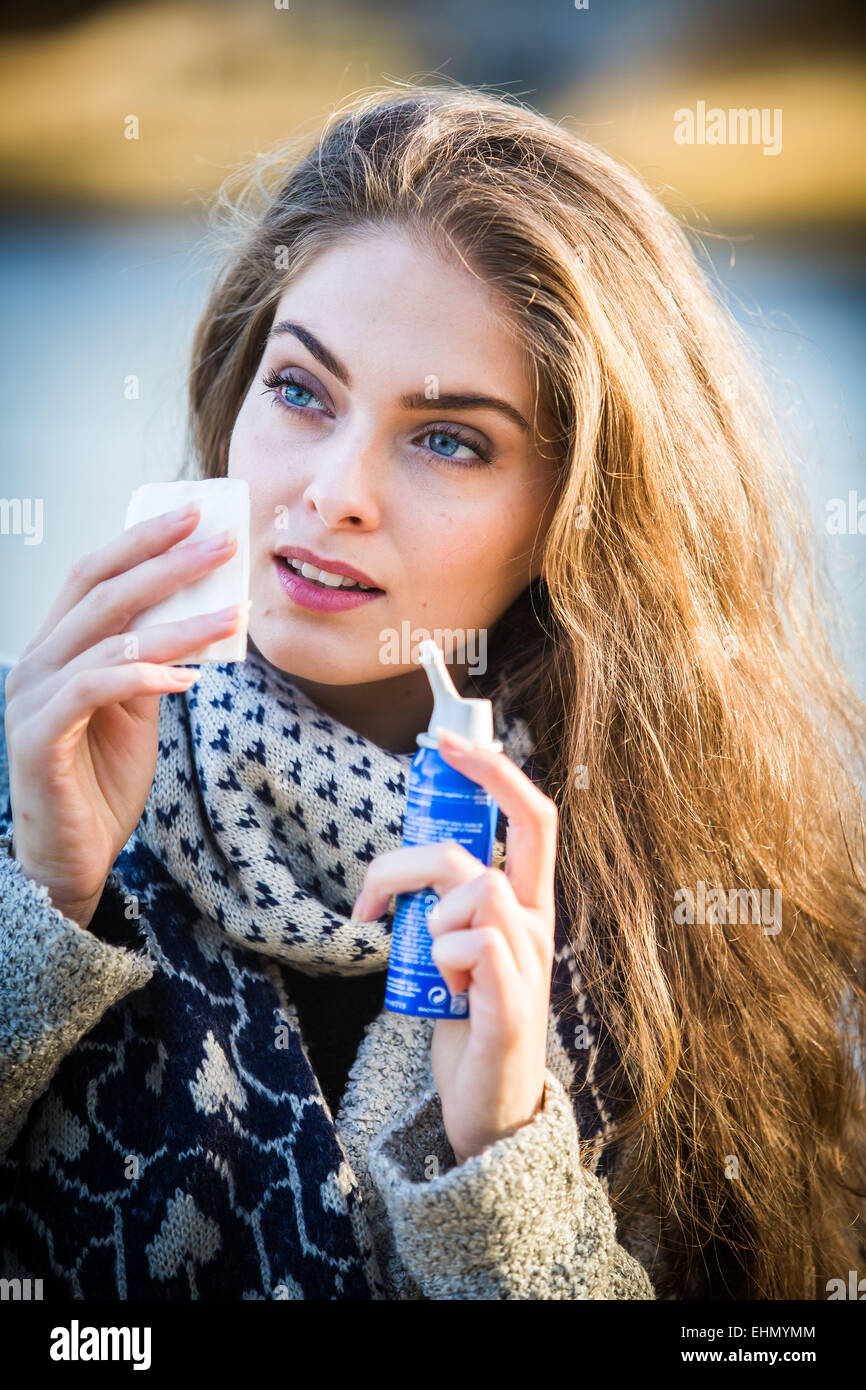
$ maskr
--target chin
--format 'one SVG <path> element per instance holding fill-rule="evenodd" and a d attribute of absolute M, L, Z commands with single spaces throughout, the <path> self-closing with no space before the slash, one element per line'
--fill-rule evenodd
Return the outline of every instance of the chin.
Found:
<path fill-rule="evenodd" d="M 392 670 L 375 661 L 373 665 L 360 659 L 354 660 L 346 650 L 345 642 L 340 643 L 335 639 L 335 650 L 331 653 L 324 649 L 325 644 L 314 636 L 305 638 L 287 640 L 284 634 L 269 637 L 266 632 L 253 633 L 252 628 L 249 633 L 250 642 L 272 666 L 291 677 L 330 686 L 355 685 L 381 679 Z"/>

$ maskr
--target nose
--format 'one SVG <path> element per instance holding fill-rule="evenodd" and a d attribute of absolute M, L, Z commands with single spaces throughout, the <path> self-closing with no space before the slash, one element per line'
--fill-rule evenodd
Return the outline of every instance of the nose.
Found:
<path fill-rule="evenodd" d="M 381 440 L 375 440 L 372 435 L 360 439 L 356 433 L 339 442 L 332 440 L 329 447 L 321 447 L 315 451 L 315 472 L 303 494 L 304 505 L 317 514 L 324 525 L 330 529 L 375 529 L 381 520 L 378 494 L 384 450 Z"/>

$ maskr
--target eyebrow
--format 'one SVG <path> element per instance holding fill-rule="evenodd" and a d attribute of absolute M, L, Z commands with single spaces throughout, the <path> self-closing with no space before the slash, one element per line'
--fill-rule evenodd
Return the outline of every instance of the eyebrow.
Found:
<path fill-rule="evenodd" d="M 444 393 L 432 398 L 427 397 L 423 391 L 401 394 L 400 404 L 405 410 L 430 409 L 433 404 L 443 409 L 457 410 L 486 409 L 498 411 L 524 431 L 529 432 L 529 426 L 523 415 L 511 404 L 499 398 L 475 393 Z M 298 339 L 319 362 L 323 366 L 345 386 L 351 388 L 352 378 L 347 368 L 311 333 L 301 325 L 290 321 L 281 321 L 273 326 L 268 334 L 267 343 L 278 336 L 291 335 Z"/>

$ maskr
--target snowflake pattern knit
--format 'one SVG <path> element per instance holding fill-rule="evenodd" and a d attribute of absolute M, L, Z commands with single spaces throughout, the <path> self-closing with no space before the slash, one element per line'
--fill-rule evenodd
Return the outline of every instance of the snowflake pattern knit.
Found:
<path fill-rule="evenodd" d="M 103 901 L 130 924 L 130 945 L 145 945 L 157 968 L 148 985 L 109 1009 L 60 1065 L 27 1125 L 0 1164 L 3 1278 L 31 1272 L 43 1278 L 45 1298 L 263 1298 L 366 1299 L 385 1296 L 349 1164 L 292 1017 L 280 963 L 311 974 L 380 971 L 387 963 L 391 918 L 365 925 L 348 921 L 367 863 L 376 854 L 400 845 L 410 753 L 393 755 L 323 714 L 253 647 L 246 662 L 207 666 L 189 693 L 161 697 L 158 766 L 142 820 L 114 866 Z M 509 756 L 522 766 L 533 749 L 526 725 L 495 700 L 496 729 Z"/>

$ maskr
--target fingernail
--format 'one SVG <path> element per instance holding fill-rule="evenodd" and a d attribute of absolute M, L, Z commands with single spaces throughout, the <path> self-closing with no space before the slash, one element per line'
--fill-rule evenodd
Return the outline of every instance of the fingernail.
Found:
<path fill-rule="evenodd" d="M 367 904 L 367 892 L 366 888 L 362 888 L 354 901 L 354 905 L 352 911 L 352 922 L 373 922 L 373 917 L 368 916 L 369 910 Z"/>
<path fill-rule="evenodd" d="M 196 543 L 196 547 L 203 552 L 207 552 L 218 551 L 227 548 L 237 538 L 237 531 L 234 527 L 229 529 L 203 541 Z"/>
<path fill-rule="evenodd" d="M 456 752 L 465 752 L 472 751 L 474 747 L 471 741 L 456 733 L 450 730 L 442 729 L 438 727 L 433 731 L 438 737 L 439 741 L 442 742 Z"/>
<path fill-rule="evenodd" d="M 210 621 L 217 626 L 231 621 L 235 621 L 247 610 L 247 603 L 245 603 L 231 605 L 208 616 Z"/>
<path fill-rule="evenodd" d="M 190 502 L 173 511 L 169 512 L 166 516 L 166 520 L 171 524 L 177 523 L 186 519 L 199 512 L 199 505 L 195 502 Z"/>

